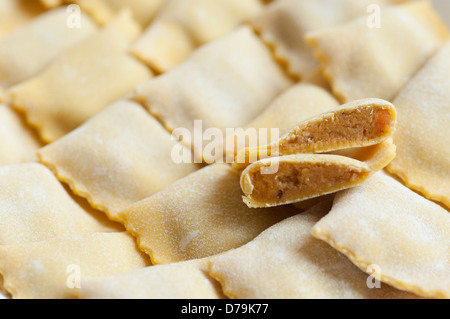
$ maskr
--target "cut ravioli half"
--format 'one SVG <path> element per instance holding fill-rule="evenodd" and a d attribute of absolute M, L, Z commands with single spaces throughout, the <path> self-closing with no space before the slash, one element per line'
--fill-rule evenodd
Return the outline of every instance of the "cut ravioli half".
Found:
<path fill-rule="evenodd" d="M 164 265 L 159 265 L 138 269 L 122 274 L 104 277 L 90 278 L 83 280 L 83 284 L 78 294 L 80 298 L 85 299 L 224 299 L 219 283 L 209 276 L 207 264 L 208 259 L 202 259 Z"/>
<path fill-rule="evenodd" d="M 127 48 L 138 35 L 140 29 L 128 13 L 124 12 L 108 25 L 74 47 L 68 50 L 37 76 L 10 89 L 11 105 L 25 113 L 29 123 L 36 127 L 45 142 L 50 143 L 65 135 L 99 112 L 111 103 L 131 92 L 137 84 L 149 80 L 152 76 L 151 72 L 141 63 L 126 54 Z"/>
<path fill-rule="evenodd" d="M 313 207 L 308 211 L 287 219 L 269 228 L 248 244 L 210 259 L 210 274 L 220 282 L 227 297 L 235 299 L 382 299 L 414 299 L 418 297 L 383 284 L 379 289 L 370 289 L 367 283 L 372 283 L 368 275 L 358 269 L 343 255 L 323 242 L 314 238 L 310 233 L 310 229 L 330 210 L 331 203 L 324 203 Z"/>
<path fill-rule="evenodd" d="M 353 189 L 342 192 L 336 196 L 331 212 L 315 225 L 312 231 L 313 236 L 325 241 L 344 254 L 356 265 L 366 272 L 367 266 L 374 265 L 378 269 L 376 278 L 394 287 L 426 297 L 439 298 L 450 298 L 450 216 L 447 210 L 412 191 L 384 173 L 380 172 L 361 185 Z"/>
<path fill-rule="evenodd" d="M 21 117 L 8 106 L 0 103 L 0 165 L 9 165 L 30 162 L 37 162 L 37 158 L 36 154 L 38 150 L 42 145 L 36 133 L 29 128 Z"/>
<path fill-rule="evenodd" d="M 74 131 L 39 151 L 38 155 L 43 163 L 50 167 L 56 174 L 60 180 L 69 184 L 75 193 L 89 200 L 92 206 L 106 212 L 109 217 L 114 220 L 120 220 L 118 214 L 129 205 L 144 199 L 161 190 L 166 186 L 185 176 L 199 168 L 197 164 L 192 164 L 190 150 L 184 149 L 185 158 L 183 163 L 174 163 L 172 156 L 172 151 L 176 144 L 166 130 L 138 104 L 134 102 L 122 100 L 111 105 Z"/>
<path fill-rule="evenodd" d="M 450 114 L 450 42 L 447 43 L 408 84 L 397 97 L 394 102 L 398 108 L 398 112 L 401 119 L 398 124 L 398 129 L 393 139 L 398 148 L 398 154 L 395 160 L 389 165 L 388 169 L 403 180 L 407 186 L 419 192 L 429 199 L 438 201 L 450 208 L 450 147 L 450 138 L 449 134 Z"/>
<path fill-rule="evenodd" d="M 410 3 L 381 9 L 380 16 L 373 21 L 365 16 L 344 25 L 311 32 L 305 39 L 313 46 L 316 56 L 321 60 L 325 75 L 330 82 L 334 92 L 343 102 L 369 97 L 376 97 L 392 101 L 402 88 L 423 65 L 443 44 L 449 36 L 448 31 L 429 1 L 415 1 Z"/>
<path fill-rule="evenodd" d="M 157 20 L 151 24 L 138 40 L 134 43 L 130 49 L 130 53 L 147 65 L 157 74 L 161 74 L 167 72 L 186 60 L 191 53 L 197 48 L 185 29 L 180 26 L 177 21 L 167 20 Z"/>
<path fill-rule="evenodd" d="M 36 163 L 0 166 L 0 224 L 0 245 L 16 244 L 41 241 L 54 237 L 72 234 L 99 232 L 111 232 L 118 231 L 116 227 L 100 213 L 86 210 L 74 199 L 67 192 L 51 172 L 44 166 Z"/>
<path fill-rule="evenodd" d="M 77 292 L 83 284 L 84 277 L 100 277 L 124 273 L 139 268 L 143 268 L 150 265 L 148 257 L 137 249 L 134 238 L 125 232 L 121 233 L 98 233 L 62 236 L 35 243 L 0 246 L 0 274 L 3 278 L 3 290 L 8 292 L 16 299 L 72 299 L 76 297 Z"/>
<path fill-rule="evenodd" d="M 238 0 L 168 0 L 162 8 L 156 19 L 132 48 L 131 52 L 154 69 L 162 73 L 169 71 L 184 61 L 197 47 L 225 36 L 242 23 L 261 12 L 262 4 L 257 0 L 248 0 L 244 1 Z"/>
<path fill-rule="evenodd" d="M 315 59 L 313 51 L 303 39 L 307 32 L 341 24 L 363 15 L 367 15 L 367 10 L 374 6 L 385 6 L 405 2 L 401 0 L 317 0 L 313 1 L 307 0 L 279 0 L 272 3 L 259 15 L 251 21 L 252 26 L 257 30 L 263 40 L 273 47 L 276 57 L 287 64 L 289 72 L 299 78 L 303 79 L 309 76 L 317 70 L 320 66 L 319 62 Z"/>
<path fill-rule="evenodd" d="M 194 52 L 187 61 L 176 68 L 137 87 L 136 98 L 144 104 L 152 114 L 159 118 L 167 129 L 172 132 L 177 129 L 181 130 L 180 137 L 186 145 L 193 146 L 198 156 L 202 155 L 204 141 L 200 135 L 201 143 L 194 143 L 195 121 L 201 125 L 202 130 L 213 129 L 224 135 L 227 128 L 242 128 L 263 112 L 270 102 L 286 89 L 290 87 L 293 83 L 273 60 L 270 51 L 257 37 L 249 27 L 241 27 L 228 35 L 218 40 L 205 45 Z"/>
<path fill-rule="evenodd" d="M 247 243 L 267 228 L 298 211 L 290 207 L 255 210 L 250 209 L 242 202 L 239 184 L 239 174 L 227 164 L 215 164 L 206 167 L 170 185 L 162 191 L 128 208 L 121 214 L 127 230 L 137 237 L 141 249 L 150 255 L 154 264 L 162 264 L 204 258 L 227 251 Z"/>
<path fill-rule="evenodd" d="M 359 160 L 344 156 L 325 154 L 300 154 L 269 158 L 253 163 L 244 170 L 241 175 L 241 187 L 244 194 L 244 201 L 250 208 L 271 207 L 299 202 L 340 191 L 360 184 L 373 174 L 387 166 L 395 156 L 395 147 L 392 143 L 392 138 L 382 143 L 362 149 L 354 155 Z"/>
<path fill-rule="evenodd" d="M 95 24 L 86 14 L 81 14 L 80 21 L 82 28 L 69 28 L 67 24 L 68 18 L 68 14 L 65 8 L 59 8 L 44 13 L 6 36 L 0 40 L 0 91 L 26 80 L 35 75 L 43 69 L 61 54 L 62 52 L 90 36 L 98 29 Z"/>
<path fill-rule="evenodd" d="M 251 163 L 266 157 L 290 155 L 301 153 L 325 153 L 345 149 L 370 146 L 383 142 L 394 134 L 397 121 L 395 106 L 385 100 L 375 99 L 365 99 L 352 102 L 318 115 L 293 127 L 276 141 L 266 146 L 252 147 L 241 150 L 238 154 L 234 165 L 235 169 L 241 169 Z"/>

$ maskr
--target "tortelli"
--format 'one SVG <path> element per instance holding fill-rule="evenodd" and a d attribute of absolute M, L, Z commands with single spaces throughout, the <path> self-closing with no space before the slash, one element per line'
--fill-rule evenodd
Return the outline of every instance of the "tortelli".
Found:
<path fill-rule="evenodd" d="M 367 99 L 349 103 L 315 116 L 292 127 L 276 141 L 268 145 L 245 148 L 238 153 L 236 160 L 235 168 L 240 168 L 265 157 L 290 155 L 300 153 L 325 153 L 345 149 L 370 146 L 380 143 L 393 135 L 397 121 L 395 107 L 387 101 L 375 99 Z"/>
<path fill-rule="evenodd" d="M 293 127 L 280 138 L 269 145 L 243 149 L 238 153 L 234 167 L 238 169 L 245 168 L 241 175 L 241 186 L 245 196 L 244 200 L 249 207 L 269 207 L 279 205 L 290 204 L 325 195 L 358 185 L 376 172 L 384 168 L 394 159 L 396 152 L 391 137 L 395 131 L 397 121 L 395 107 L 390 103 L 383 100 L 367 99 L 350 103 L 316 116 Z M 330 154 L 338 150 L 338 154 Z"/>
<path fill-rule="evenodd" d="M 0 298 L 63 299 L 399 299 L 450 298 L 450 133 L 450 19 L 450 1 L 443 0 L 0 0 Z"/>

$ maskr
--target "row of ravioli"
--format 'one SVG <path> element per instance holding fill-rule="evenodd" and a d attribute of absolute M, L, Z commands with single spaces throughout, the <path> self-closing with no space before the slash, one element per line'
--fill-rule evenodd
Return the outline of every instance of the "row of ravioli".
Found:
<path fill-rule="evenodd" d="M 0 272 L 3 277 L 2 287 L 16 298 L 222 298 L 403 298 L 413 299 L 418 295 L 447 299 L 448 245 L 448 211 L 415 193 L 384 173 L 376 175 L 362 185 L 338 194 L 331 209 L 331 202 L 325 201 L 302 213 L 292 207 L 285 207 L 257 218 L 243 205 L 237 190 L 239 176 L 224 164 L 213 165 L 175 183 L 162 193 L 126 209 L 127 228 L 141 235 L 140 247 L 146 247 L 148 242 L 158 263 L 152 265 L 148 256 L 139 249 L 131 235 L 97 216 L 88 215 L 61 187 L 50 171 L 37 163 L 1 167 L 2 183 L 8 183 L 11 213 L 7 220 L 9 233 L 2 227 L 2 245 L 0 249 Z M 383 285 L 368 287 L 368 273 L 382 276 Z M 15 183 L 21 185 L 14 190 L 19 193 L 32 188 L 26 195 L 14 195 L 12 187 Z M 202 192 L 187 201 L 185 196 L 193 194 L 188 188 Z M 52 196 L 42 202 L 42 193 Z M 37 194 L 36 186 L 41 187 L 41 194 Z M 20 202 L 12 202 L 20 196 Z M 204 254 L 208 257 L 194 258 Z M 183 207 L 175 211 L 174 206 Z M 146 228 L 144 222 L 152 224 Z"/>
<path fill-rule="evenodd" d="M 448 185 L 449 168 L 445 147 L 448 106 L 449 45 L 442 46 L 449 35 L 427 2 L 386 8 L 383 20 L 389 30 L 367 30 L 365 18 L 313 33 L 308 38 L 320 55 L 332 90 L 339 101 L 324 87 L 317 86 L 318 62 L 307 47 L 282 49 L 296 42 L 289 30 L 280 28 L 280 20 L 295 24 L 309 5 L 300 1 L 279 0 L 262 11 L 253 24 L 258 34 L 246 26 L 197 49 L 179 66 L 146 82 L 152 76 L 147 68 L 126 53 L 138 28 L 128 13 L 121 14 L 63 54 L 36 76 L 7 90 L 5 101 L 22 111 L 48 146 L 34 145 L 20 120 L 6 104 L 0 110 L 5 113 L 7 134 L 22 141 L 6 139 L 8 151 L 0 154 L 10 156 L 31 149 L 52 172 L 40 164 L 26 164 L 1 167 L 2 184 L 2 240 L 0 270 L 5 291 L 17 298 L 110 298 L 221 298 L 382 298 L 449 297 L 449 255 Z M 168 132 L 178 127 L 192 128 L 193 119 L 202 119 L 205 126 L 218 128 L 264 125 L 283 129 L 353 99 L 379 97 L 392 101 L 399 112 L 399 127 L 394 139 L 398 147 L 398 157 L 388 168 L 410 187 L 432 200 L 440 201 L 444 207 L 423 198 L 384 173 L 379 173 L 361 186 L 339 194 L 334 203 L 324 202 L 303 213 L 291 206 L 251 209 L 242 202 L 238 173 L 227 165 L 174 164 L 170 155 L 175 143 Z M 379 264 L 383 289 L 368 289 L 366 282 L 368 265 Z M 342 1 L 345 17 L 336 17 L 335 25 L 362 13 L 360 2 Z M 80 290 L 67 285 L 67 270 L 70 265 L 79 266 L 83 277 Z M 352 44 L 357 33 L 360 40 L 354 46 L 342 40 L 345 34 Z M 410 51 L 407 45 L 421 43 L 420 50 Z M 298 76 L 315 83 L 295 83 Z M 113 223 L 91 208 L 103 210 Z M 388 43 L 391 54 L 385 53 Z"/>

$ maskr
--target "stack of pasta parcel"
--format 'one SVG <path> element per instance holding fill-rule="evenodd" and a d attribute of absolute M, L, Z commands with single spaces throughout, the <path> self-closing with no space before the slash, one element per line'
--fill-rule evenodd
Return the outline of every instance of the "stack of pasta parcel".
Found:
<path fill-rule="evenodd" d="M 449 3 L 420 0 L 122 0 L 0 0 L 0 288 L 5 298 L 56 299 L 70 298 L 193 299 L 323 299 L 450 298 L 450 38 L 443 16 L 450 16 Z M 235 132 L 257 132 L 257 140 Z M 267 131 L 280 133 L 262 139 Z"/>

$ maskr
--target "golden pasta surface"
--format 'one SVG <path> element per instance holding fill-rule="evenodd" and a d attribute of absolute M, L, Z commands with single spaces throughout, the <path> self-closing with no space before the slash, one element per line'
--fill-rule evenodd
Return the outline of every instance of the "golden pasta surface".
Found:
<path fill-rule="evenodd" d="M 448 0 L 0 0 L 0 299 L 177 299 L 168 307 L 156 301 L 151 311 L 163 310 L 167 316 L 185 314 L 263 313 L 274 310 L 269 299 L 450 299 L 450 5 Z M 226 299 L 255 300 L 243 303 Z"/>

